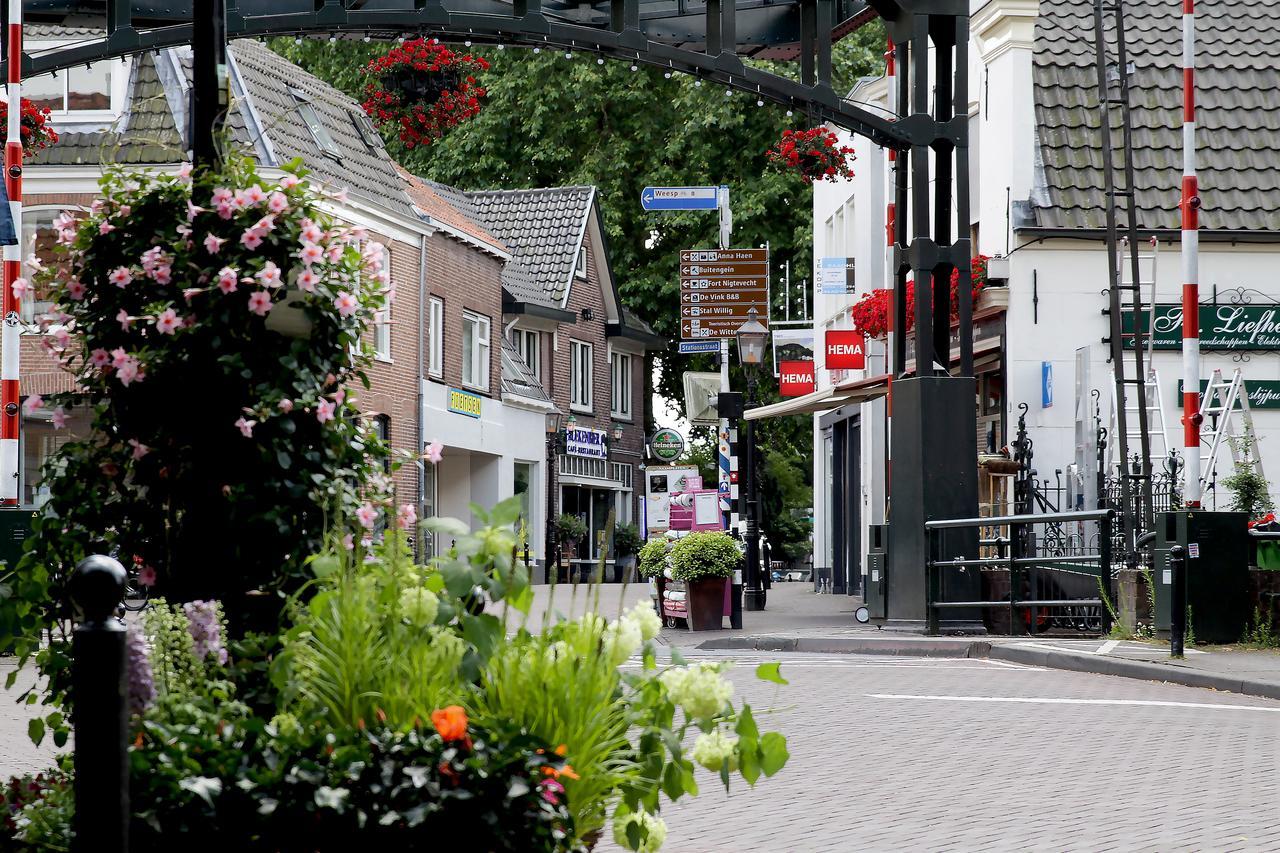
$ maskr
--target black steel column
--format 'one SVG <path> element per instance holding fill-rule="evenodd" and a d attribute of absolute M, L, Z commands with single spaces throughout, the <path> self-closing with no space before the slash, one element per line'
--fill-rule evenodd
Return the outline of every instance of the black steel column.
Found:
<path fill-rule="evenodd" d="M 934 350 L 933 346 L 930 277 L 933 261 L 932 257 L 924 257 L 924 249 L 933 245 L 929 238 L 930 140 L 922 135 L 914 140 L 910 149 L 912 211 L 911 266 L 914 277 L 915 351 L 916 377 L 933 376 Z M 928 116 L 930 62 L 928 16 L 921 14 L 912 16 L 911 39 L 910 102 L 901 104 L 900 109 L 914 116 Z"/>
<path fill-rule="evenodd" d="M 952 113 L 952 27 L 937 24 L 950 24 L 950 20 L 935 18 L 932 23 L 935 63 L 936 87 L 934 95 L 937 136 L 932 146 L 935 155 L 934 194 L 934 226 L 933 243 L 941 250 L 932 269 L 932 316 L 935 359 L 942 367 L 945 376 L 951 366 L 951 314 L 950 281 L 953 267 L 948 249 L 952 241 L 951 214 L 953 159 L 955 147 L 947 135 Z"/>
<path fill-rule="evenodd" d="M 225 123 L 228 106 L 228 84 L 225 0 L 193 0 L 192 59 L 193 63 L 189 139 L 193 160 L 196 165 L 204 167 L 212 166 L 218 159 L 217 146 Z"/>
<path fill-rule="evenodd" d="M 96 554 L 80 562 L 71 578 L 69 593 L 81 617 L 74 631 L 72 673 L 74 749 L 74 790 L 75 802 L 73 852 L 124 853 L 129 849 L 128 733 L 125 626 L 114 617 L 125 590 L 126 572 L 117 560 Z"/>
<path fill-rule="evenodd" d="M 909 245 L 908 226 L 909 198 L 909 161 L 907 151 L 898 151 L 895 156 L 894 174 L 895 182 L 895 258 L 897 265 L 895 273 L 894 316 L 893 322 L 894 340 L 893 371 L 899 377 L 906 373 L 907 355 L 907 282 L 910 270 L 908 249 Z M 897 101 L 900 115 L 906 115 L 910 92 L 910 53 L 909 42 L 895 42 L 895 76 L 897 88 Z"/>
<path fill-rule="evenodd" d="M 745 420 L 745 453 L 744 472 L 746 495 L 746 575 L 744 579 L 744 609 L 748 611 L 759 611 L 764 609 L 764 591 L 762 587 L 759 569 L 758 489 L 755 454 L 754 424 L 753 420 Z M 755 375 L 757 368 L 748 366 L 748 406 L 755 405 L 756 401 L 757 380 Z"/>
<path fill-rule="evenodd" d="M 968 134 L 967 55 L 969 32 L 969 18 L 955 18 L 953 39 L 955 80 L 952 115 L 958 117 L 961 132 L 957 134 L 954 150 L 956 165 L 956 228 L 959 257 L 953 257 L 959 277 L 957 314 L 958 318 L 959 338 L 960 375 L 966 377 L 974 376 L 972 327 L 973 321 L 971 257 L 973 253 L 970 236 L 971 222 Z"/>

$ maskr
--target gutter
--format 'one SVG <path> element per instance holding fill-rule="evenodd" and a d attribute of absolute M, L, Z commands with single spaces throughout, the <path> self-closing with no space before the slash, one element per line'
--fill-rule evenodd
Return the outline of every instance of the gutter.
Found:
<path fill-rule="evenodd" d="M 623 324 L 615 323 L 607 323 L 605 327 L 606 337 L 627 339 L 645 344 L 647 349 L 664 350 L 668 347 L 668 341 L 659 335 L 632 328 Z"/>
<path fill-rule="evenodd" d="M 424 233 L 420 235 L 420 268 L 418 286 L 418 320 L 416 340 L 416 358 L 417 362 L 416 375 L 417 422 L 415 456 L 418 477 L 417 488 L 417 506 L 419 519 L 425 519 L 426 506 L 425 483 L 425 416 L 424 333 L 425 307 L 427 299 L 426 288 L 427 246 L 428 234 Z M 420 536 L 415 535 L 415 557 L 419 557 L 423 554 Z"/>
<path fill-rule="evenodd" d="M 1042 240 L 1059 238 L 1104 241 L 1107 235 L 1105 229 L 1091 228 L 1030 227 L 1015 228 L 1015 233 L 1022 237 L 1032 240 Z M 1272 244 L 1280 242 L 1280 231 L 1236 230 L 1206 230 L 1201 231 L 1200 242 Z M 1146 240 L 1153 236 L 1158 237 L 1162 243 L 1180 243 L 1181 231 L 1173 229 L 1138 229 L 1139 240 Z"/>
<path fill-rule="evenodd" d="M 547 319 L 561 323 L 573 324 L 578 316 L 573 312 L 564 309 L 541 305 L 534 303 L 503 299 L 502 310 L 504 314 L 523 315 Z"/>

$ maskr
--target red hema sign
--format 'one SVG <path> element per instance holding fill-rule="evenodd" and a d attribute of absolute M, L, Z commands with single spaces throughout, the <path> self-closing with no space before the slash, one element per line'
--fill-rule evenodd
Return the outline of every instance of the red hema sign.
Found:
<path fill-rule="evenodd" d="M 847 330 L 828 330 L 825 339 L 825 367 L 831 370 L 854 369 L 864 369 L 866 341 L 864 332 Z"/>
<path fill-rule="evenodd" d="M 780 365 L 780 392 L 782 396 L 787 397 L 801 396 L 814 392 L 815 388 L 815 382 L 814 361 L 782 361 Z"/>

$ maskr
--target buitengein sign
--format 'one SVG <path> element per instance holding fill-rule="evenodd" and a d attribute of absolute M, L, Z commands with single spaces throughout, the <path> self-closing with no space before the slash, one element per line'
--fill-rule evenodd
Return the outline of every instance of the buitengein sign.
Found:
<path fill-rule="evenodd" d="M 482 411 L 482 396 L 453 388 L 447 388 L 447 407 L 448 411 L 479 419 Z"/>
<path fill-rule="evenodd" d="M 685 440 L 676 430 L 668 428 L 662 428 L 655 432 L 650 441 L 650 450 L 654 457 L 664 462 L 672 462 L 678 459 L 683 455 L 685 448 Z"/>

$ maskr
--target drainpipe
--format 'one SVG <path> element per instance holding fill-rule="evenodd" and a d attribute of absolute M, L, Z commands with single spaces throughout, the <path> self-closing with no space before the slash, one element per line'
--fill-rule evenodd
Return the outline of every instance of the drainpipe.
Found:
<path fill-rule="evenodd" d="M 418 319 L 416 341 L 417 358 L 416 381 L 417 416 L 416 447 L 415 454 L 418 478 L 418 514 L 420 519 L 425 519 L 426 507 L 425 482 L 425 435 L 424 348 L 423 344 L 424 332 L 425 307 L 427 302 L 426 287 L 427 245 L 428 234 L 422 233 L 420 240 L 419 274 L 418 289 Z M 415 537 L 415 557 L 421 557 L 423 550 L 421 538 L 425 533 Z"/>

